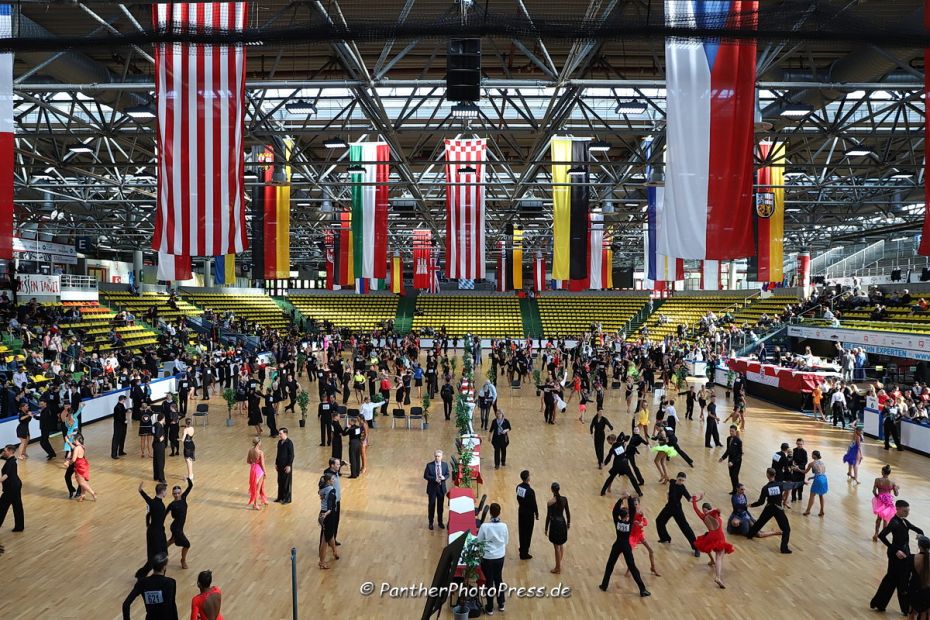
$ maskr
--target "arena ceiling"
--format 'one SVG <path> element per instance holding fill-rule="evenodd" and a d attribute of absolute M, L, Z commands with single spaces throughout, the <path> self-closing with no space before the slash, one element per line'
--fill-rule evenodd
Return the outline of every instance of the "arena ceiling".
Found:
<path fill-rule="evenodd" d="M 378 2 L 261 0 L 249 3 L 247 138 L 250 145 L 267 144 L 273 135 L 295 139 L 292 161 L 292 257 L 299 266 L 319 260 L 321 234 L 332 216 L 320 209 L 325 202 L 348 204 L 347 149 L 324 148 L 325 140 L 383 139 L 392 146 L 391 201 L 413 209 L 391 212 L 391 246 L 407 252 L 411 229 L 426 225 L 444 237 L 443 138 L 472 135 L 489 138 L 488 243 L 494 245 L 510 222 L 524 225 L 529 251 L 551 244 L 549 139 L 556 135 L 592 136 L 613 145 L 592 167 L 592 205 L 614 207 L 606 217 L 620 263 L 640 261 L 646 190 L 644 139 L 664 140 L 664 63 L 663 2 L 654 0 L 394 0 Z M 788 250 L 822 250 L 851 235 L 866 238 L 917 226 L 923 215 L 924 136 L 922 0 L 761 0 L 758 51 L 760 116 L 757 138 L 787 140 L 786 227 Z M 154 119 L 140 119 L 127 113 L 153 98 L 151 3 L 85 2 L 19 2 L 13 19 L 16 87 L 16 224 L 56 235 L 96 237 L 107 254 L 148 247 L 153 232 L 155 155 Z M 458 33 L 482 37 L 482 98 L 477 119 L 467 122 L 454 118 L 444 94 L 446 36 Z M 314 104 L 315 113 L 288 111 L 287 104 L 298 99 Z M 542 214 L 527 214 L 525 201 L 542 201 Z"/>

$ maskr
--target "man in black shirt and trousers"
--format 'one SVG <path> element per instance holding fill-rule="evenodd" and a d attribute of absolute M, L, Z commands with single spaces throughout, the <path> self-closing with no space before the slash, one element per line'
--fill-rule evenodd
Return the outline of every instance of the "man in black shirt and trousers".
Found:
<path fill-rule="evenodd" d="M 522 482 L 516 488 L 518 508 L 519 554 L 520 559 L 533 559 L 529 552 L 535 522 L 539 517 L 535 491 L 529 486 L 530 474 L 529 470 L 523 470 L 520 475 Z"/>
<path fill-rule="evenodd" d="M 321 441 L 319 446 L 332 445 L 333 433 L 332 414 L 335 413 L 334 405 L 332 397 L 328 397 L 318 405 L 318 416 L 320 423 Z"/>
<path fill-rule="evenodd" d="M 688 541 L 696 558 L 700 556 L 700 552 L 694 547 L 695 541 L 695 536 L 685 517 L 681 503 L 682 499 L 690 500 L 691 496 L 685 486 L 686 476 L 685 472 L 679 472 L 674 483 L 669 484 L 667 502 L 655 520 L 660 543 L 670 543 L 671 539 L 666 526 L 669 520 L 673 518 L 681 531 Z"/>
<path fill-rule="evenodd" d="M 730 496 L 736 494 L 739 483 L 739 476 L 743 452 L 742 447 L 742 442 L 736 425 L 731 425 L 729 431 L 729 435 L 727 439 L 726 450 L 720 458 L 719 462 L 727 461 L 731 486 Z"/>
<path fill-rule="evenodd" d="M 40 402 L 40 408 L 39 419 L 41 435 L 40 440 L 40 445 L 47 455 L 47 460 L 53 460 L 57 455 L 50 441 L 50 435 L 58 431 L 58 416 L 48 404 L 47 399 L 52 394 L 47 394 Z"/>
<path fill-rule="evenodd" d="M 178 411 L 180 417 L 187 417 L 188 407 L 188 403 L 190 399 L 191 386 L 191 382 L 186 373 L 182 373 L 179 377 L 177 382 L 178 396 Z"/>
<path fill-rule="evenodd" d="M 168 546 L 164 527 L 167 511 L 163 500 L 166 495 L 168 487 L 166 483 L 158 483 L 155 487 L 155 498 L 150 498 L 144 491 L 144 482 L 140 482 L 139 492 L 148 506 L 146 535 L 147 558 L 146 562 L 135 574 L 137 580 L 146 577 L 154 567 L 154 559 L 160 554 L 167 554 Z"/>
<path fill-rule="evenodd" d="M 638 427 L 632 428 L 632 434 L 626 447 L 626 454 L 628 458 L 630 468 L 635 476 L 638 483 L 641 486 L 645 484 L 645 480 L 636 463 L 636 457 L 638 454 L 638 446 L 648 446 L 648 440 L 643 437 Z"/>
<path fill-rule="evenodd" d="M 288 504 L 291 503 L 292 475 L 292 468 L 294 460 L 294 449 L 293 442 L 288 438 L 288 434 L 287 428 L 282 428 L 278 430 L 279 440 L 277 444 L 276 460 L 275 462 L 278 478 L 278 491 L 276 503 Z"/>
<path fill-rule="evenodd" d="M 118 402 L 113 411 L 113 434 L 111 442 L 111 458 L 116 459 L 125 454 L 125 441 L 128 427 L 127 410 L 125 404 L 126 396 L 121 394 L 118 398 Z"/>
<path fill-rule="evenodd" d="M 609 471 L 609 475 L 602 487 L 600 495 L 604 496 L 617 475 L 622 475 L 628 478 L 637 494 L 641 496 L 642 492 L 638 482 L 630 469 L 625 446 L 627 439 L 622 432 L 618 438 L 613 435 L 609 435 L 607 439 L 611 442 L 610 448 L 605 458 L 604 463 L 606 466 L 613 458 L 613 463 Z"/>
<path fill-rule="evenodd" d="M 17 445 L 9 443 L 0 452 L 0 456 L 5 460 L 0 473 L 0 486 L 2 486 L 2 495 L 0 495 L 0 527 L 5 520 L 8 510 L 12 507 L 14 519 L 14 525 L 13 532 L 24 532 L 24 513 L 22 499 L 22 482 L 18 475 L 18 467 L 16 455 Z"/>
<path fill-rule="evenodd" d="M 168 620 L 178 620 L 179 617 L 175 598 L 176 592 L 176 584 L 175 579 L 165 576 L 168 559 L 168 554 L 163 552 L 157 554 L 152 560 L 153 574 L 139 579 L 123 603 L 122 608 L 122 616 L 124 620 L 129 620 L 131 605 L 136 598 L 141 595 L 145 603 L 147 619 Z"/>
<path fill-rule="evenodd" d="M 887 548 L 888 565 L 886 573 L 870 603 L 870 608 L 880 611 L 884 611 L 896 589 L 902 615 L 907 615 L 910 610 L 908 599 L 908 583 L 913 563 L 909 545 L 909 532 L 913 531 L 919 535 L 924 535 L 923 531 L 910 523 L 907 519 L 910 509 L 908 502 L 904 500 L 895 501 L 896 514 L 879 534 L 879 539 Z M 888 534 L 891 534 L 892 540 L 888 541 Z"/>
<path fill-rule="evenodd" d="M 632 527 L 632 517 L 630 513 L 633 505 L 630 500 L 629 508 L 622 505 L 628 499 L 622 496 L 616 503 L 613 509 L 613 516 L 616 539 L 612 547 L 605 569 L 605 573 L 599 588 L 603 591 L 607 590 L 612 572 L 618 558 L 622 554 L 628 569 L 631 575 L 639 588 L 640 596 L 645 597 L 650 596 L 650 592 L 646 588 L 635 562 L 629 538 Z"/>
<path fill-rule="evenodd" d="M 720 447 L 722 444 L 719 437 L 718 428 L 719 419 L 717 415 L 715 403 L 712 396 L 706 408 L 705 447 L 710 448 L 714 446 Z"/>
<path fill-rule="evenodd" d="M 776 471 L 769 467 L 766 472 L 768 483 L 761 488 L 759 500 L 749 505 L 753 507 L 766 505 L 759 517 L 750 529 L 747 538 L 751 539 L 758 535 L 762 528 L 771 518 L 775 519 L 781 531 L 781 553 L 786 554 L 792 553 L 788 546 L 790 535 L 790 526 L 783 508 L 783 498 L 787 490 L 793 488 L 797 483 L 775 481 Z"/>

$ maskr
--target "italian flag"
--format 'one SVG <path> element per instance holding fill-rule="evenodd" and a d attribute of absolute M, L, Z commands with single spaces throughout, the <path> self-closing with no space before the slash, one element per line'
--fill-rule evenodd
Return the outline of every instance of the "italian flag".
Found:
<path fill-rule="evenodd" d="M 352 225 L 354 249 L 354 272 L 357 277 L 382 279 L 386 277 L 389 177 L 390 148 L 385 142 L 367 142 L 350 145 L 350 160 L 353 165 L 360 165 L 365 171 L 351 173 L 352 193 Z"/>

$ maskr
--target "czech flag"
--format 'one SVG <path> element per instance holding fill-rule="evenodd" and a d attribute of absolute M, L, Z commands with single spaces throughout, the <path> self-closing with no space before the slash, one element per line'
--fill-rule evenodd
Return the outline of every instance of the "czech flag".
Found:
<path fill-rule="evenodd" d="M 756 70 L 756 43 L 754 39 L 668 38 L 666 42 L 667 134 L 667 162 L 665 180 L 665 208 L 659 212 L 658 253 L 688 259 L 729 260 L 753 255 L 753 144 Z M 757 23 L 758 0 L 665 0 L 666 25 L 679 29 L 719 29 L 755 31 Z"/>

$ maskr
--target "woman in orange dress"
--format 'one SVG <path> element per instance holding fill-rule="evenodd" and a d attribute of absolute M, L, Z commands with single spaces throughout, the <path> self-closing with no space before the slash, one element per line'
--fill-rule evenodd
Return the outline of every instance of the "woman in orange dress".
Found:
<path fill-rule="evenodd" d="M 267 506 L 267 498 L 265 492 L 265 461 L 264 454 L 261 447 L 261 438 L 256 436 L 252 440 L 253 446 L 249 451 L 246 463 L 250 464 L 249 487 L 249 493 L 250 495 L 248 505 L 252 506 L 256 510 L 261 510 L 263 505 Z"/>
<path fill-rule="evenodd" d="M 96 502 L 97 495 L 89 484 L 89 464 L 85 457 L 85 452 L 84 439 L 81 433 L 74 434 L 74 445 L 71 457 L 73 460 L 75 475 L 79 486 L 82 492 L 79 496 L 79 502 L 84 500 L 88 493 L 93 496 Z"/>
<path fill-rule="evenodd" d="M 710 556 L 710 563 L 715 569 L 715 582 L 721 589 L 725 588 L 722 578 L 723 557 L 733 552 L 735 548 L 726 540 L 722 525 L 722 520 L 719 509 L 714 508 L 708 503 L 704 502 L 699 510 L 697 502 L 704 498 L 704 494 L 692 496 L 692 503 L 695 513 L 704 523 L 708 531 L 695 539 L 694 548 Z"/>

